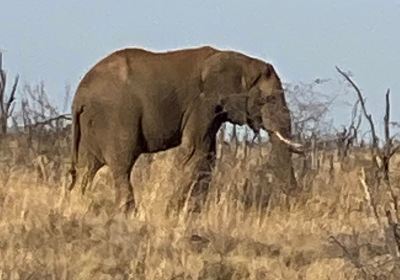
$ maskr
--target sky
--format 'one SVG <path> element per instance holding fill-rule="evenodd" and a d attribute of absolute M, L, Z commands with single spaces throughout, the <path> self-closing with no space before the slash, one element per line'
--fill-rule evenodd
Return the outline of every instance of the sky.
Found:
<path fill-rule="evenodd" d="M 400 119 L 398 108 L 400 104 L 400 0 L 354 0 L 338 1 L 318 0 L 298 1 L 241 0 L 145 1 L 121 0 L 117 1 L 91 0 L 82 1 L 72 0 L 65 1 L 43 0 L 0 0 L 0 49 L 3 53 L 3 66 L 11 77 L 19 73 L 22 83 L 33 84 L 43 80 L 51 99 L 61 104 L 67 83 L 74 90 L 82 77 L 97 61 L 114 50 L 131 46 L 146 48 L 155 51 L 162 51 L 204 45 L 209 45 L 223 49 L 234 49 L 262 59 L 273 64 L 285 83 L 310 82 L 318 78 L 341 79 L 334 67 L 338 66 L 345 70 L 349 70 L 367 98 L 367 104 L 377 120 L 383 116 L 384 95 L 388 87 L 392 93 L 392 119 Z M 350 116 L 339 108 L 334 116 L 338 123 L 347 121 Z M 333 87 L 328 93 L 334 95 L 335 91 Z"/>

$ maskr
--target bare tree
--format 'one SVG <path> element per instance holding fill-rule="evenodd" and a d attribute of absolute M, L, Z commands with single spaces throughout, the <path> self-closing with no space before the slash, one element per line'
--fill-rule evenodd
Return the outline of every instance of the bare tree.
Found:
<path fill-rule="evenodd" d="M 337 96 L 330 96 L 322 93 L 318 88 L 318 86 L 329 81 L 327 80 L 317 79 L 310 83 L 302 83 L 294 85 L 288 84 L 284 87 L 287 94 L 292 115 L 294 135 L 298 138 L 298 141 L 304 140 L 303 137 L 311 137 L 311 135 L 319 135 L 324 132 L 325 132 L 331 128 L 331 122 L 327 117 L 331 106 L 335 100 Z"/>
<path fill-rule="evenodd" d="M 52 104 L 49 100 L 47 93 L 45 89 L 44 82 L 39 83 L 41 84 L 35 86 L 25 85 L 23 90 L 25 97 L 21 100 L 22 118 L 24 123 L 24 127 L 29 129 L 33 127 L 35 128 L 42 129 L 47 126 L 50 130 L 59 131 L 63 129 L 65 125 L 65 121 L 71 120 L 70 114 L 60 114 L 58 108 Z M 69 95 L 69 87 L 66 87 L 65 103 L 63 107 L 67 106 Z"/>
<path fill-rule="evenodd" d="M 394 138 L 390 132 L 390 89 L 387 90 L 385 98 L 386 110 L 385 109 L 384 126 L 385 127 L 384 134 L 385 138 L 384 142 L 383 147 L 379 147 L 379 139 L 377 135 L 375 126 L 372 115 L 367 111 L 366 104 L 365 100 L 360 89 L 348 74 L 343 71 L 337 66 L 336 69 L 349 83 L 355 91 L 362 109 L 363 115 L 367 120 L 369 124 L 372 141 L 371 146 L 371 150 L 374 161 L 378 169 L 383 172 L 384 177 L 385 181 L 389 182 L 389 170 L 390 160 L 393 155 L 400 149 L 400 145 L 394 145 Z"/>
<path fill-rule="evenodd" d="M 26 84 L 23 88 L 21 103 L 21 110 L 18 115 L 20 121 L 22 121 L 25 134 L 25 140 L 34 154 L 39 154 L 46 150 L 52 150 L 52 153 L 56 154 L 58 152 L 54 149 L 65 143 L 58 141 L 66 138 L 59 136 L 64 135 L 69 129 L 67 125 L 71 118 L 69 114 L 60 114 L 58 107 L 51 103 L 45 88 L 44 81 L 38 84 L 33 86 Z M 54 144 L 48 146 L 49 142 Z M 68 89 L 65 94 L 68 95 Z"/>
<path fill-rule="evenodd" d="M 6 135 L 7 129 L 8 120 L 12 115 L 14 109 L 15 95 L 19 79 L 19 76 L 17 75 L 12 86 L 11 92 L 6 97 L 6 92 L 7 76 L 5 71 L 2 67 L 2 54 L 0 51 L 0 135 Z"/>

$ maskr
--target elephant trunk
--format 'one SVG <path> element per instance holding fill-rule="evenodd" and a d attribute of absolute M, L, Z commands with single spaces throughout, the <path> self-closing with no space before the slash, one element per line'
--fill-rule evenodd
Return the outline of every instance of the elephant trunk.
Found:
<path fill-rule="evenodd" d="M 277 94 L 272 98 L 272 102 L 268 103 L 263 110 L 262 117 L 263 121 L 263 125 L 269 134 L 271 145 L 271 151 L 268 160 L 269 164 L 272 168 L 276 182 L 282 189 L 286 193 L 290 193 L 297 189 L 297 185 L 292 164 L 292 152 L 301 152 L 301 146 L 292 142 L 291 139 L 291 120 L 290 113 L 287 107 L 285 99 L 283 94 L 283 90 L 280 88 Z"/>

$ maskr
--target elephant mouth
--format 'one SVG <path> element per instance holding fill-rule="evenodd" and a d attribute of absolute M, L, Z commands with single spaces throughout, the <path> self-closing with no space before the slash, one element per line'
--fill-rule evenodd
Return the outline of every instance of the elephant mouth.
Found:
<path fill-rule="evenodd" d="M 252 130 L 257 134 L 259 134 L 261 129 L 265 128 L 264 127 L 262 124 L 262 121 L 260 117 L 260 120 L 259 120 L 254 121 L 252 118 L 247 118 L 247 123 Z"/>

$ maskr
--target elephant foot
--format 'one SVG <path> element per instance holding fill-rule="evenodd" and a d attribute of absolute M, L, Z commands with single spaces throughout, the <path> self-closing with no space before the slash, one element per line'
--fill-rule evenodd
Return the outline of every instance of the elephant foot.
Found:
<path fill-rule="evenodd" d="M 170 201 L 166 209 L 166 215 L 169 216 L 174 216 L 179 215 L 182 213 L 191 215 L 192 214 L 200 214 L 202 211 L 203 206 L 200 202 L 195 199 L 191 198 L 190 197 L 188 201 L 184 201 L 180 200 L 179 201 L 173 200 Z"/>
<path fill-rule="evenodd" d="M 188 214 L 199 214 L 204 210 L 205 202 L 205 196 L 203 195 L 195 195 L 191 194 L 188 198 L 187 194 L 185 198 L 181 203 L 180 202 L 178 208 L 178 212 L 184 211 Z"/>
<path fill-rule="evenodd" d="M 198 214 L 202 212 L 204 210 L 206 202 L 207 197 L 207 193 L 202 193 L 198 195 L 192 195 L 189 199 L 188 207 L 187 210 L 189 213 Z"/>
<path fill-rule="evenodd" d="M 188 214 L 200 214 L 202 212 L 203 206 L 202 204 L 197 201 L 192 199 L 192 201 L 190 201 L 188 205 L 187 210 L 186 210 Z"/>

